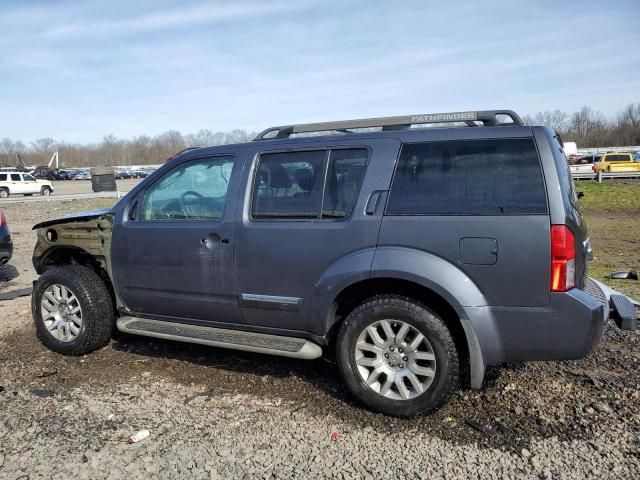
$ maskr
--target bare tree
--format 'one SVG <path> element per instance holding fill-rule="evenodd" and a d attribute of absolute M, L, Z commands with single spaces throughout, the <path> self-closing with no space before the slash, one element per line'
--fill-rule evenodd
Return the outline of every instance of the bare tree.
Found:
<path fill-rule="evenodd" d="M 536 124 L 549 126 L 551 128 L 559 132 L 564 132 L 567 128 L 569 120 L 569 115 L 557 109 L 553 111 L 549 111 L 541 112 L 537 113 L 533 119 Z"/>

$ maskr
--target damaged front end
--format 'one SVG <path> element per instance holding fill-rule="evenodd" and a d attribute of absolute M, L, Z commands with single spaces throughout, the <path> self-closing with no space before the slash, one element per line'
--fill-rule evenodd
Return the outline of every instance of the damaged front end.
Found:
<path fill-rule="evenodd" d="M 35 270 L 40 274 L 52 266 L 70 264 L 87 264 L 102 270 L 111 278 L 110 257 L 111 237 L 113 221 L 113 214 L 110 209 L 77 212 L 63 218 L 42 222 L 32 228 L 37 231 L 37 240 L 32 259 Z"/>

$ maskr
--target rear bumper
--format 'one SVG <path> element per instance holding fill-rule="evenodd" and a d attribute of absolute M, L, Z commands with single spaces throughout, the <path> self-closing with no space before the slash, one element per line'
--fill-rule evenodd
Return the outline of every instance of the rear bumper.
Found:
<path fill-rule="evenodd" d="M 577 289 L 562 293 L 552 293 L 550 303 L 544 307 L 525 307 L 521 308 L 491 307 L 491 314 L 499 341 L 491 353 L 485 356 L 485 364 L 521 361 L 550 360 L 571 360 L 585 357 L 602 338 L 608 319 L 607 311 L 603 303 L 584 291 Z"/>

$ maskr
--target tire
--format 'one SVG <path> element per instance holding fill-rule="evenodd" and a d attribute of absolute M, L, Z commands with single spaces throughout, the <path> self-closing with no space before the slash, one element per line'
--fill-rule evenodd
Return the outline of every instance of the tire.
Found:
<path fill-rule="evenodd" d="M 44 196 L 50 196 L 52 191 L 50 187 L 44 186 L 46 187 L 42 187 L 41 191 L 41 195 Z"/>
<path fill-rule="evenodd" d="M 0 198 L 8 198 L 10 195 L 10 193 L 8 189 L 6 188 L 0 188 Z"/>
<path fill-rule="evenodd" d="M 66 355 L 81 355 L 98 349 L 104 346 L 109 342 L 114 325 L 114 308 L 109 291 L 103 280 L 90 268 L 78 265 L 55 267 L 44 272 L 35 283 L 32 296 L 32 315 L 35 323 L 38 340 L 48 348 L 56 352 Z M 75 323 L 71 326 L 80 331 L 74 339 L 61 340 L 53 333 L 48 330 L 43 313 L 46 310 L 42 302 L 49 287 L 55 290 L 58 286 L 63 286 L 77 301 L 70 305 L 80 306 L 81 322 L 81 327 Z M 53 332 L 58 333 L 62 330 L 58 328 Z M 52 298 L 50 293 L 46 298 Z M 44 301 L 50 303 L 48 299 Z"/>
<path fill-rule="evenodd" d="M 349 390 L 361 401 L 371 409 L 393 416 L 408 417 L 432 412 L 441 407 L 459 387 L 460 377 L 459 356 L 452 334 L 442 319 L 424 305 L 411 298 L 395 295 L 381 295 L 366 300 L 349 314 L 341 326 L 336 343 L 337 360 L 340 373 Z M 356 357 L 365 353 L 357 347 L 374 341 L 367 327 L 374 327 L 380 334 L 377 340 L 383 340 L 387 346 L 383 349 L 383 356 L 392 355 L 391 359 L 381 357 L 379 353 L 372 353 L 376 358 Z M 369 386 L 365 380 L 365 374 L 371 380 L 372 366 L 364 367 L 357 362 L 376 363 L 375 370 L 390 372 L 388 377 L 386 373 L 378 375 L 379 381 Z M 384 339 L 384 323 L 388 320 L 387 324 L 399 335 L 392 340 Z M 412 375 L 419 382 L 423 382 L 418 390 L 406 375 Z M 383 391 L 392 374 L 394 381 L 383 396 Z M 398 340 L 404 325 L 408 325 L 402 341 Z M 418 348 L 411 351 L 413 340 L 419 341 Z M 426 342 L 419 340 L 418 334 L 422 334 Z M 430 374 L 425 377 L 421 374 L 430 370 Z M 403 384 L 404 389 L 396 382 L 397 378 Z M 427 361 L 422 359 L 427 357 L 433 357 Z M 371 344 L 367 347 L 380 348 Z M 398 361 L 407 363 L 388 363 Z"/>

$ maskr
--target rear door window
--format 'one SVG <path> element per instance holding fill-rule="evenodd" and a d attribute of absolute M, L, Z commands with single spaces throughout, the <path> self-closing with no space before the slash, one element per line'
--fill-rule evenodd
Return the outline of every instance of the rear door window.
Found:
<path fill-rule="evenodd" d="M 251 216 L 255 219 L 270 220 L 303 219 L 341 219 L 350 215 L 358 195 L 367 164 L 368 149 L 340 149 L 324 150 L 265 153 L 260 156 L 254 183 Z"/>
<path fill-rule="evenodd" d="M 7 174 L 0 174 L 0 181 L 7 181 Z"/>
<path fill-rule="evenodd" d="M 394 176 L 386 211 L 386 215 L 498 215 L 543 214 L 547 212 L 546 193 L 538 154 L 532 139 L 501 139 L 497 140 L 474 140 L 416 143 L 403 145 Z"/>
<path fill-rule="evenodd" d="M 21 181 L 21 175 L 19 174 L 11 174 L 11 181 Z"/>

